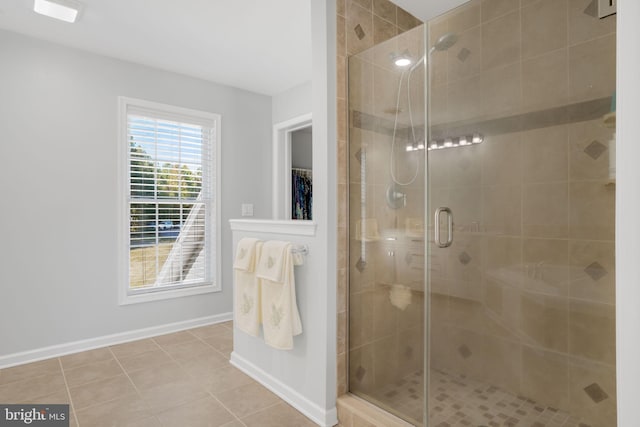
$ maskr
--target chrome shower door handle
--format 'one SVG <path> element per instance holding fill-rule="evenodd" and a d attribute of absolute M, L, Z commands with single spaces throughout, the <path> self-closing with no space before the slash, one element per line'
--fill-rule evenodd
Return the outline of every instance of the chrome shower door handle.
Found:
<path fill-rule="evenodd" d="M 436 243 L 439 248 L 446 248 L 452 245 L 453 239 L 453 215 L 451 209 L 447 207 L 438 207 L 435 212 L 434 233 L 434 238 Z M 447 239 L 443 242 L 441 241 L 440 234 L 440 219 L 442 213 L 447 213 Z"/>

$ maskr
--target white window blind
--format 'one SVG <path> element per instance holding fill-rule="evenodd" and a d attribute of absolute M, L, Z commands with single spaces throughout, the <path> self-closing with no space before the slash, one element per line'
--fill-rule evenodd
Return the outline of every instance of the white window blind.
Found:
<path fill-rule="evenodd" d="M 177 108 L 175 112 L 126 103 L 126 141 L 128 176 L 127 183 L 128 243 L 128 293 L 143 292 L 211 284 L 215 275 L 215 227 L 216 169 L 215 152 L 218 121 L 217 117 L 190 116 Z"/>

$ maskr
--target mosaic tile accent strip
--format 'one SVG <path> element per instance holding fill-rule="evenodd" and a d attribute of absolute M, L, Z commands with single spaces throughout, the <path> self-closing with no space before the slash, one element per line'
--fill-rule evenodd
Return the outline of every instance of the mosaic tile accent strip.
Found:
<path fill-rule="evenodd" d="M 607 147 L 598 141 L 594 139 L 584 150 L 584 152 L 590 157 L 594 160 L 597 160 L 607 149 Z"/>

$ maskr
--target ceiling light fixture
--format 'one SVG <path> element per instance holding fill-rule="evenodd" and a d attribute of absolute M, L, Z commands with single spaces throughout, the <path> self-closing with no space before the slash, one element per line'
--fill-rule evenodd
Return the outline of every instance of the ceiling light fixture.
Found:
<path fill-rule="evenodd" d="M 74 0 L 34 0 L 34 12 L 69 23 L 73 23 L 76 21 L 81 9 L 81 3 Z"/>

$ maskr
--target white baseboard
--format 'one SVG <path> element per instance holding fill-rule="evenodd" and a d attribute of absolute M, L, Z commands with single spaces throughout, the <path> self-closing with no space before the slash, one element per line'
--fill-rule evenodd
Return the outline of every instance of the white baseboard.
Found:
<path fill-rule="evenodd" d="M 313 421 L 320 426 L 325 427 L 331 427 L 338 424 L 337 413 L 336 407 L 327 410 L 310 401 L 298 392 L 240 356 L 234 352 L 231 353 L 230 363 L 260 383 Z"/>
<path fill-rule="evenodd" d="M 232 320 L 234 314 L 230 312 L 217 315 L 209 316 L 140 329 L 114 334 L 72 342 L 27 351 L 23 352 L 0 356 L 0 369 L 7 368 L 13 366 L 94 349 L 128 342 L 193 328 Z"/>

